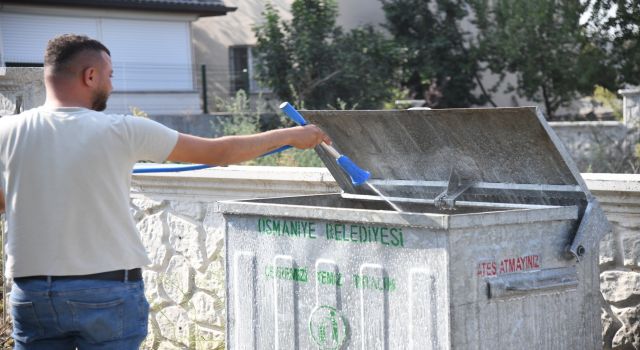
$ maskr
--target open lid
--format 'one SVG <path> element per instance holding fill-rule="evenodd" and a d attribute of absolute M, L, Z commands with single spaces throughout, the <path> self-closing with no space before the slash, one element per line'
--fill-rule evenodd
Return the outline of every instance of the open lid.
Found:
<path fill-rule="evenodd" d="M 433 199 L 452 187 L 450 182 L 470 184 L 457 199 L 508 203 L 565 205 L 587 201 L 591 196 L 574 163 L 558 138 L 548 125 L 540 111 L 534 107 L 519 108 L 493 108 L 383 111 L 300 111 L 308 121 L 321 127 L 330 136 L 337 151 L 349 157 L 361 168 L 372 173 L 369 182 L 386 195 L 392 197 Z M 320 148 L 316 149 L 338 183 L 345 192 L 353 194 L 373 194 L 367 186 L 354 187 L 349 179 L 332 158 Z"/>
<path fill-rule="evenodd" d="M 567 247 L 567 256 L 579 259 L 595 248 L 603 235 L 612 230 L 596 199 L 591 195 L 574 162 L 539 110 L 533 107 L 520 108 L 501 108 L 383 111 L 307 111 L 302 113 L 309 122 L 318 125 L 330 135 L 337 151 L 351 158 L 359 167 L 369 171 L 371 176 L 368 182 L 388 197 L 396 197 L 431 200 L 447 209 L 452 209 L 455 199 L 479 202 L 558 205 L 576 205 L 579 209 L 579 217 L 572 242 Z M 318 146 L 317 151 L 343 190 L 356 196 L 373 194 L 367 186 L 354 187 L 348 177 L 325 150 Z"/>

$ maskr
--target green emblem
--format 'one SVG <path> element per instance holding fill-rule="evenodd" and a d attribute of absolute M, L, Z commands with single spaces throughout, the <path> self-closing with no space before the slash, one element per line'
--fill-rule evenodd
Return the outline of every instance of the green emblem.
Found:
<path fill-rule="evenodd" d="M 343 316 L 334 308 L 330 306 L 323 305 L 315 308 L 312 312 L 309 321 L 309 330 L 312 338 L 317 345 L 323 350 L 336 350 L 341 347 L 347 335 L 347 323 Z"/>

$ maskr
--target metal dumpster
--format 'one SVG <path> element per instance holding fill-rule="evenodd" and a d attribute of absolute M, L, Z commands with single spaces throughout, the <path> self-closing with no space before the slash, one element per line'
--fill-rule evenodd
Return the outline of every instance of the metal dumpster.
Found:
<path fill-rule="evenodd" d="M 600 298 L 598 264 L 598 242 L 610 226 L 564 148 L 536 108 L 501 108 L 400 111 L 303 111 L 304 118 L 324 129 L 333 139 L 335 148 L 372 173 L 369 182 L 403 210 L 395 211 L 368 186 L 354 187 L 330 157 L 318 151 L 344 192 L 333 194 L 222 202 L 217 205 L 225 219 L 227 303 L 227 348 L 237 349 L 601 349 Z"/>

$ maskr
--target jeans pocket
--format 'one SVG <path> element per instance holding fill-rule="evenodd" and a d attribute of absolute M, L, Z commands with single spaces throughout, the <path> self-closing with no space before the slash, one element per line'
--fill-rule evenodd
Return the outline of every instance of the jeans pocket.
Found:
<path fill-rule="evenodd" d="M 150 305 L 147 300 L 144 294 L 145 293 L 141 293 L 140 299 L 138 305 L 138 312 L 141 325 L 146 331 L 150 309 Z"/>
<path fill-rule="evenodd" d="M 90 343 L 99 343 L 122 338 L 124 327 L 124 299 L 118 299 L 112 301 L 96 303 L 89 302 L 67 301 L 71 309 L 73 317 L 74 327 L 80 332 L 80 336 L 85 337 Z"/>
<path fill-rule="evenodd" d="M 21 342 L 28 343 L 40 337 L 44 334 L 44 330 L 39 321 L 35 310 L 33 302 L 29 301 L 17 302 L 19 301 L 10 301 L 10 311 L 13 322 L 13 329 L 12 334 L 13 338 Z"/>

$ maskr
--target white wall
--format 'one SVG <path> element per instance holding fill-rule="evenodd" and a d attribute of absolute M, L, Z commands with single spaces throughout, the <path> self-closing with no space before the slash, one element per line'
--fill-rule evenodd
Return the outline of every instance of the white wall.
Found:
<path fill-rule="evenodd" d="M 248 0 L 227 0 L 225 5 L 239 8 L 235 12 L 231 12 L 223 17 L 217 17 L 201 18 L 193 24 L 193 34 L 196 52 L 195 59 L 198 65 L 205 64 L 212 70 L 208 78 L 210 89 L 210 99 L 213 100 L 216 96 L 225 98 L 229 96 L 229 47 L 235 45 L 254 45 L 256 41 L 251 28 L 262 21 L 261 13 L 264 9 L 265 2 Z M 364 24 L 373 24 L 377 25 L 385 22 L 385 17 L 380 0 L 338 0 L 339 16 L 336 23 L 348 30 Z M 519 98 L 514 94 L 496 93 L 491 97 L 498 106 L 534 106 L 536 103 Z M 275 8 L 279 10 L 284 20 L 291 20 L 290 9 L 293 0 L 276 0 L 272 2 Z M 497 82 L 497 75 L 484 74 L 481 80 L 487 90 Z M 515 84 L 516 80 L 515 75 L 508 74 L 501 86 L 506 87 L 508 83 Z M 465 30 L 474 30 L 468 20 L 461 24 Z M 480 95 L 481 89 L 477 88 L 475 93 Z"/>
<path fill-rule="evenodd" d="M 214 100 L 215 96 L 225 98 L 229 96 L 230 82 L 229 47 L 233 46 L 248 45 L 254 45 L 256 40 L 252 30 L 253 26 L 262 21 L 262 12 L 264 11 L 266 2 L 250 0 L 226 0 L 225 5 L 232 7 L 238 7 L 236 11 L 227 13 L 227 16 L 209 17 L 200 18 L 193 23 L 193 38 L 195 53 L 195 60 L 198 66 L 205 64 L 208 69 L 208 87 L 210 91 L 210 101 Z M 278 9 L 283 19 L 287 20 L 291 18 L 289 11 L 292 0 L 271 0 L 273 7 Z"/>
<path fill-rule="evenodd" d="M 229 46 L 255 45 L 256 41 L 252 28 L 263 21 L 262 12 L 264 11 L 266 2 L 249 0 L 226 0 L 225 5 L 239 8 L 234 12 L 229 12 L 226 16 L 201 18 L 193 23 L 193 36 L 195 48 L 195 60 L 198 66 L 205 63 L 209 70 L 208 84 L 211 90 L 211 100 L 215 96 L 228 97 L 230 88 L 229 63 Z M 378 0 L 338 0 L 339 10 L 338 24 L 346 28 L 353 28 L 359 25 L 374 22 L 379 23 L 385 20 Z M 279 12 L 282 20 L 289 21 L 291 17 L 290 10 L 293 0 L 272 0 L 272 4 Z"/>
<path fill-rule="evenodd" d="M 360 26 L 370 24 L 375 25 L 379 25 L 385 22 L 385 18 L 380 0 L 339 0 L 338 3 L 339 16 L 337 20 L 337 24 L 348 30 Z"/>

